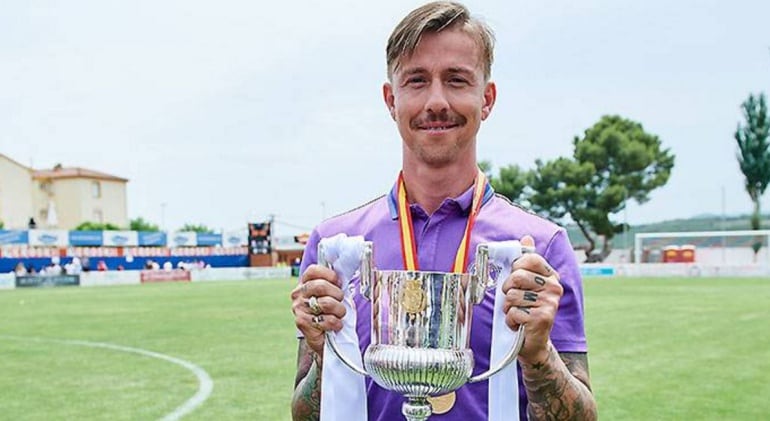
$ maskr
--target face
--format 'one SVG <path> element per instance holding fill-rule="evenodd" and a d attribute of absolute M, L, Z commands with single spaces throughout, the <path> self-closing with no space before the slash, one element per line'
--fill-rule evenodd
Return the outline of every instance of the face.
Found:
<path fill-rule="evenodd" d="M 485 82 L 479 47 L 470 36 L 455 27 L 436 33 L 425 33 L 412 57 L 402 57 L 390 83 L 386 83 L 383 88 L 384 99 L 403 139 L 405 165 L 412 163 L 423 164 L 433 167 L 441 167 L 465 160 L 476 166 L 475 150 L 476 136 L 482 121 L 488 117 L 494 104 L 496 93 L 494 83 Z"/>

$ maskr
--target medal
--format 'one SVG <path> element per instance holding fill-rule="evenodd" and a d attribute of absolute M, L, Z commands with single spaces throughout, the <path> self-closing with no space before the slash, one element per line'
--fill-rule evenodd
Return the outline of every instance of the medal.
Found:
<path fill-rule="evenodd" d="M 453 391 L 446 394 L 438 396 L 432 397 L 430 396 L 426 398 L 431 405 L 433 414 L 442 414 L 446 413 L 450 411 L 454 405 L 456 401 L 456 393 Z"/>

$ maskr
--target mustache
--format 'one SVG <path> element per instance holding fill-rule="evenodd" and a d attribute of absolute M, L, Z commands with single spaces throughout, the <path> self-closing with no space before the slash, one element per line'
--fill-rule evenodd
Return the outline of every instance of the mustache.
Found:
<path fill-rule="evenodd" d="M 466 123 L 467 119 L 460 115 L 451 114 L 447 111 L 443 111 L 440 113 L 429 112 L 412 120 L 411 125 L 412 128 L 418 128 L 427 125 L 427 124 L 444 123 L 448 125 L 463 125 Z"/>

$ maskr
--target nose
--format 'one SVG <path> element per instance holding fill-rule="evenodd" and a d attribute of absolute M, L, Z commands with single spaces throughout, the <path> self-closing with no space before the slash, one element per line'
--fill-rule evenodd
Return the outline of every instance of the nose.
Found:
<path fill-rule="evenodd" d="M 449 106 L 445 90 L 443 83 L 435 82 L 430 85 L 427 93 L 428 97 L 425 106 L 425 110 L 430 113 L 440 114 L 444 113 L 448 110 Z"/>

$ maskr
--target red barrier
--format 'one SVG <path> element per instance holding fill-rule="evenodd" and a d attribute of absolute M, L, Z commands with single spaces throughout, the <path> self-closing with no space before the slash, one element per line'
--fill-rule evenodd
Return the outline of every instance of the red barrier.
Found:
<path fill-rule="evenodd" d="M 159 282 L 173 282 L 178 281 L 187 282 L 191 282 L 191 275 L 190 271 L 179 269 L 172 270 L 142 270 L 140 277 L 142 283 Z"/>

